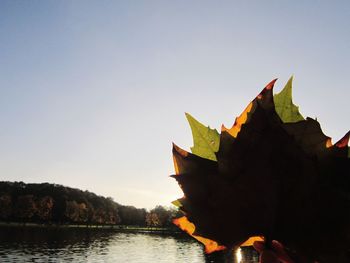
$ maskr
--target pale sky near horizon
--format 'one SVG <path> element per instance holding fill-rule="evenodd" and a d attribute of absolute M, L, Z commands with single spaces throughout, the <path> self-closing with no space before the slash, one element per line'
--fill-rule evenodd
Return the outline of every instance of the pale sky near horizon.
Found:
<path fill-rule="evenodd" d="M 277 93 L 294 73 L 294 101 L 304 116 L 317 117 L 325 133 L 337 140 L 350 129 L 348 100 L 350 93 L 348 78 L 350 74 L 350 1 L 109 1 L 11 1 L 0 1 L 0 181 L 50 182 L 91 191 L 104 196 L 111 196 L 119 203 L 149 208 L 159 204 L 166 205 L 182 195 L 176 182 L 167 176 L 174 173 L 171 151 L 172 141 L 188 151 L 192 144 L 191 130 L 183 113 L 188 112 L 203 123 L 219 129 L 222 123 L 230 127 L 235 118 L 271 79 L 279 78 L 274 89 Z"/>

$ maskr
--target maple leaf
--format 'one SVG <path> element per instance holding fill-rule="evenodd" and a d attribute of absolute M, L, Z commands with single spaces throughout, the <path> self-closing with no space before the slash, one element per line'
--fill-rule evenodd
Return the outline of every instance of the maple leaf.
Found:
<path fill-rule="evenodd" d="M 175 224 L 204 244 L 208 253 L 219 250 L 236 248 L 248 240 L 255 240 L 262 236 L 268 241 L 275 239 L 283 243 L 291 256 L 299 262 L 349 262 L 350 234 L 350 165 L 348 141 L 349 132 L 338 143 L 332 145 L 329 137 L 323 133 L 318 122 L 310 118 L 303 118 L 291 100 L 291 78 L 283 91 L 274 97 L 280 107 L 277 112 L 272 91 L 276 79 L 269 83 L 236 120 L 232 128 L 222 127 L 217 150 L 210 149 L 216 158 L 204 158 L 173 145 L 173 157 L 176 174 L 172 176 L 177 180 L 185 196 L 175 202 L 184 213 L 184 217 L 174 220 Z"/>

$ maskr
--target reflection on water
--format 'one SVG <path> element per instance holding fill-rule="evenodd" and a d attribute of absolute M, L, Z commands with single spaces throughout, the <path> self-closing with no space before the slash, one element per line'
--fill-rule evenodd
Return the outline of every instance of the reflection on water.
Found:
<path fill-rule="evenodd" d="M 214 263 L 225 262 L 225 256 L 219 253 L 207 256 L 203 254 L 203 247 L 195 241 L 185 236 L 179 235 L 169 235 L 149 234 L 117 232 L 113 230 L 60 229 L 32 228 L 0 228 L 0 262 L 68 262 L 72 263 L 81 262 L 105 263 L 128 262 L 134 263 L 155 262 L 175 262 Z M 257 256 L 256 252 L 250 249 L 243 249 L 241 254 L 242 258 L 241 263 L 250 263 L 257 262 Z"/>

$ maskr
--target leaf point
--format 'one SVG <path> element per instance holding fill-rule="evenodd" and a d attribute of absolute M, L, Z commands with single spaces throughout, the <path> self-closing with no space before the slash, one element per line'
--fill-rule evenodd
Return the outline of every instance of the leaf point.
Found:
<path fill-rule="evenodd" d="M 273 80 L 267 84 L 265 88 L 266 90 L 270 90 L 273 89 L 275 82 L 279 79 L 277 78 Z"/>
<path fill-rule="evenodd" d="M 297 122 L 305 119 L 304 118 L 300 113 L 299 110 L 299 107 L 294 104 L 293 105 L 292 92 L 292 83 L 294 78 L 293 74 L 287 82 L 283 89 L 278 93 L 274 95 L 274 99 L 275 107 L 276 111 L 281 119 L 284 123 Z"/>
<path fill-rule="evenodd" d="M 240 116 L 236 117 L 235 120 L 234 125 L 229 129 L 228 129 L 224 126 L 222 126 L 222 132 L 226 132 L 230 134 L 232 137 L 236 138 L 241 129 L 242 125 L 246 123 L 248 119 L 248 115 L 251 111 L 253 107 L 253 102 L 250 102 L 243 112 L 242 112 Z"/>
<path fill-rule="evenodd" d="M 185 112 L 185 115 L 187 119 L 190 118 L 194 118 L 187 112 Z"/>
<path fill-rule="evenodd" d="M 349 131 L 334 145 L 337 146 L 339 148 L 343 148 L 348 146 L 350 135 L 350 131 Z"/>
<path fill-rule="evenodd" d="M 187 157 L 189 154 L 188 152 L 182 149 L 174 143 L 173 144 L 173 153 L 176 153 L 183 157 Z"/>
<path fill-rule="evenodd" d="M 228 130 L 228 129 L 223 123 L 221 126 L 221 132 L 224 132 Z"/>
<path fill-rule="evenodd" d="M 333 146 L 332 142 L 332 138 L 328 137 L 328 139 L 326 141 L 326 148 L 329 148 Z"/>

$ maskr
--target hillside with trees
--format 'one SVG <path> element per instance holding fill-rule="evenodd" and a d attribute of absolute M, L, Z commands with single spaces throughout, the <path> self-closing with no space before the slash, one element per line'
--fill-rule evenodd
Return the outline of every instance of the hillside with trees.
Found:
<path fill-rule="evenodd" d="M 128 225 L 139 226 L 168 227 L 172 225 L 171 220 L 178 212 L 176 209 L 169 209 L 159 206 L 149 211 L 131 206 L 125 206 L 115 202 L 112 198 L 100 196 L 88 191 L 84 191 L 56 184 L 43 183 L 37 184 L 26 184 L 22 182 L 0 182 L 0 221 L 7 222 L 27 222 L 45 224 L 76 224 L 99 225 Z"/>

